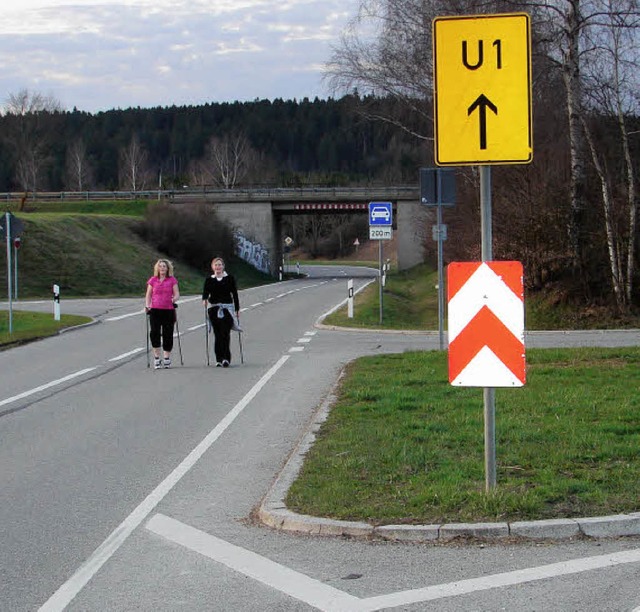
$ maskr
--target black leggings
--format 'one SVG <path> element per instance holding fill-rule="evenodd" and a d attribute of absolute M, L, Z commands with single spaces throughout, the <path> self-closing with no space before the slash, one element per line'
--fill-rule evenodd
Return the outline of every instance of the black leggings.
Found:
<path fill-rule="evenodd" d="M 149 316 L 150 318 L 150 340 L 153 348 L 160 348 L 162 339 L 162 347 L 165 352 L 170 353 L 173 347 L 173 337 L 175 321 L 175 311 L 172 309 L 151 309 Z"/>
<path fill-rule="evenodd" d="M 215 340 L 214 343 L 214 349 L 217 363 L 226 360 L 231 361 L 230 343 L 233 320 L 231 315 L 227 310 L 223 310 L 224 314 L 222 318 L 218 318 L 218 307 L 212 307 L 207 311 L 213 328 Z"/>

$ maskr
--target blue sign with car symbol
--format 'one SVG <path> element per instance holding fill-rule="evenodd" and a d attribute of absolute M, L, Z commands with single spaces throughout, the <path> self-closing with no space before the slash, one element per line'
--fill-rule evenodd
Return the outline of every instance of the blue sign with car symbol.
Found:
<path fill-rule="evenodd" d="M 369 202 L 369 226 L 392 226 L 392 202 Z"/>

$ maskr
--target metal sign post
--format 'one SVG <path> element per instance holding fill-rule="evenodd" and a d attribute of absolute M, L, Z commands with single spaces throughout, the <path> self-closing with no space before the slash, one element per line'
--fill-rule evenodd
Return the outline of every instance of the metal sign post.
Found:
<path fill-rule="evenodd" d="M 7 283 L 9 306 L 9 335 L 13 333 L 12 286 L 12 250 L 11 213 L 7 212 L 5 214 L 5 224 L 4 224 L 6 244 L 7 262 Z"/>
<path fill-rule="evenodd" d="M 495 488 L 497 479 L 496 474 L 495 413 L 495 388 L 486 386 L 483 390 L 484 418 L 485 458 L 485 488 L 487 492 Z M 492 227 L 491 170 L 490 166 L 482 165 L 480 169 L 481 241 L 481 257 L 483 262 L 492 261 Z"/>
<path fill-rule="evenodd" d="M 382 240 L 391 239 L 393 231 L 392 226 L 393 221 L 392 218 L 393 210 L 391 202 L 370 202 L 368 207 L 369 213 L 369 238 L 379 240 L 379 264 L 378 268 L 379 272 L 379 323 L 383 324 L 383 251 Z"/>
<path fill-rule="evenodd" d="M 526 13 L 435 17 L 433 21 L 433 35 L 435 158 L 437 165 L 478 165 L 480 169 L 482 263 L 492 260 L 491 203 L 491 181 L 490 164 L 529 164 L 533 157 L 531 70 L 531 42 L 530 19 Z M 495 412 L 495 387 L 484 387 L 485 480 L 487 493 L 496 486 Z"/>
<path fill-rule="evenodd" d="M 438 286 L 438 313 L 439 335 L 439 349 L 444 351 L 444 305 L 445 299 L 443 265 L 443 243 L 446 238 L 446 227 L 442 222 L 442 206 L 454 206 L 456 198 L 455 170 L 451 168 L 420 168 L 420 177 L 421 203 L 427 206 L 437 206 L 437 225 L 433 229 L 433 238 L 438 244 L 437 248 Z"/>

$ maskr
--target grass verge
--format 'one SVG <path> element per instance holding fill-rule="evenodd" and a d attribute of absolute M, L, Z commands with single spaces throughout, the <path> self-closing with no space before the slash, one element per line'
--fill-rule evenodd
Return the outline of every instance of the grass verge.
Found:
<path fill-rule="evenodd" d="M 394 329 L 438 330 L 438 309 L 437 272 L 424 263 L 408 270 L 388 273 L 383 296 L 383 321 L 380 325 L 379 287 L 376 281 L 354 297 L 354 318 L 348 318 L 346 305 L 323 320 L 325 324 L 347 327 Z M 636 314 L 629 314 L 623 317 L 614 315 L 610 310 L 592 308 L 581 311 L 567 304 L 558 304 L 544 295 L 525 295 L 525 329 L 532 330 L 622 329 L 627 328 L 640 328 L 640 317 Z M 447 327 L 446 299 L 445 295 L 444 329 Z"/>
<path fill-rule="evenodd" d="M 529 350 L 527 385 L 520 389 L 496 390 L 497 487 L 490 495 L 484 492 L 484 454 L 482 389 L 453 387 L 448 384 L 446 352 L 427 352 L 362 358 L 349 365 L 338 398 L 307 456 L 300 475 L 288 493 L 287 504 L 290 509 L 311 515 L 384 524 L 427 524 L 447 522 L 505 521 L 605 515 L 638 510 L 640 495 L 640 347 L 610 349 Z"/>
<path fill-rule="evenodd" d="M 19 270 L 19 299 L 52 297 L 52 284 L 57 283 L 61 289 L 61 299 L 77 297 L 144 296 L 146 281 L 152 274 L 154 262 L 164 255 L 142 240 L 135 230 L 139 220 L 132 216 L 39 213 L 20 216 L 24 224 L 23 245 L 18 252 Z M 209 270 L 197 270 L 174 261 L 176 274 L 182 295 L 201 293 L 204 279 Z M 240 288 L 272 282 L 271 278 L 241 261 L 230 261 L 228 268 L 235 274 Z M 6 287 L 6 261 L 0 254 L 0 288 Z"/>
<path fill-rule="evenodd" d="M 0 350 L 4 350 L 20 344 L 56 334 L 62 329 L 90 322 L 92 318 L 75 315 L 61 315 L 60 321 L 55 321 L 52 314 L 13 310 L 13 333 L 9 334 L 9 314 L 8 310 L 1 310 L 0 315 Z"/>

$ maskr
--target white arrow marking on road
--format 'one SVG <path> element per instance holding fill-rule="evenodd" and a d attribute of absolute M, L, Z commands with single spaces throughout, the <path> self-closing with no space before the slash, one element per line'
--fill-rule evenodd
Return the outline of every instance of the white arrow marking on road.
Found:
<path fill-rule="evenodd" d="M 363 599 L 357 598 L 245 549 L 236 546 L 164 515 L 157 514 L 145 525 L 148 530 L 211 559 L 325 612 L 371 612 L 428 601 L 469 594 L 475 592 L 510 586 L 626 564 L 640 562 L 640 549 L 626 551 L 565 561 L 541 566 L 453 582 Z"/>

